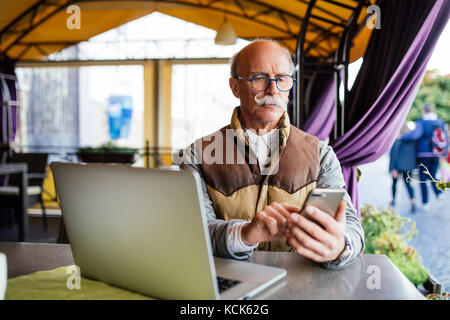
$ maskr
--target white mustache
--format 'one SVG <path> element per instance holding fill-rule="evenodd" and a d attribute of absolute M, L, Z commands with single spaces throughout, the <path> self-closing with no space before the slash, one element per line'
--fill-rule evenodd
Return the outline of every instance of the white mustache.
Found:
<path fill-rule="evenodd" d="M 284 109 L 287 107 L 288 101 L 289 101 L 287 97 L 285 98 L 284 99 L 278 96 L 274 96 L 266 95 L 260 98 L 259 99 L 256 95 L 254 98 L 255 101 L 258 106 L 267 105 L 276 105 L 281 108 Z"/>

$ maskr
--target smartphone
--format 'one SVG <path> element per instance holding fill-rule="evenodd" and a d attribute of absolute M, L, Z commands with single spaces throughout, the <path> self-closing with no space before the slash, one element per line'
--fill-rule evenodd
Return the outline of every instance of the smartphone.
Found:
<path fill-rule="evenodd" d="M 316 207 L 332 216 L 334 218 L 339 205 L 345 194 L 345 190 L 341 189 L 317 188 L 312 190 L 309 195 L 303 207 L 303 209 L 310 205 Z M 314 221 L 308 214 L 304 213 L 304 216 Z"/>

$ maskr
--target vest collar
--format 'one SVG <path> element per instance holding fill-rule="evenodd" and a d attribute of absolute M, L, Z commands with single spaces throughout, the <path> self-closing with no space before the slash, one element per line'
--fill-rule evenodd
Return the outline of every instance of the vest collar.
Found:
<path fill-rule="evenodd" d="M 231 120 L 230 128 L 236 131 L 237 137 L 247 144 L 248 144 L 248 137 L 246 133 L 246 129 L 241 118 L 241 110 L 239 106 L 234 109 Z M 279 129 L 281 134 L 280 135 L 280 139 L 279 143 L 280 147 L 280 152 L 286 145 L 286 143 L 289 136 L 290 130 L 290 120 L 288 115 L 286 111 L 284 111 L 280 119 L 277 129 Z"/>

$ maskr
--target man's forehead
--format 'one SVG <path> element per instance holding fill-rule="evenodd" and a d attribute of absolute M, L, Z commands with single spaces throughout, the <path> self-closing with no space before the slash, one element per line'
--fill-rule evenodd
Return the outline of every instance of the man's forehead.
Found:
<path fill-rule="evenodd" d="M 285 53 L 280 54 L 282 55 L 266 55 L 254 57 L 249 56 L 249 59 L 246 59 L 245 64 L 246 65 L 244 69 L 246 71 L 250 74 L 257 73 L 264 73 L 287 74 L 290 72 L 291 67 L 287 57 Z"/>
<path fill-rule="evenodd" d="M 279 46 L 273 43 L 262 42 L 254 45 L 255 46 L 245 48 L 242 54 L 239 65 L 240 70 L 249 74 L 252 73 L 266 72 L 283 73 L 285 74 L 289 72 L 291 67 L 286 52 Z"/>

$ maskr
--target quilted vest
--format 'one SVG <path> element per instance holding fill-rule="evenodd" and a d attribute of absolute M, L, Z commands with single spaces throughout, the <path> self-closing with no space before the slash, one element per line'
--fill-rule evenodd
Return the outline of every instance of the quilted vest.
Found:
<path fill-rule="evenodd" d="M 319 154 L 319 143 L 318 139 L 290 125 L 289 119 L 286 111 L 282 116 L 278 125 L 279 133 L 279 152 L 273 155 L 268 171 L 261 172 L 254 152 L 249 146 L 247 136 L 240 118 L 240 108 L 236 107 L 233 113 L 231 124 L 206 137 L 201 139 L 202 161 L 200 165 L 209 195 L 212 201 L 217 217 L 225 220 L 238 219 L 251 221 L 256 213 L 272 202 L 284 202 L 301 208 L 310 191 L 315 188 L 320 169 Z M 292 251 L 284 237 L 282 240 L 260 243 L 257 250 L 272 251 Z M 228 158 L 232 154 L 233 162 Z M 233 135 L 227 134 L 232 129 Z M 220 145 L 216 140 L 220 138 Z M 211 155 L 215 161 L 211 161 Z"/>

